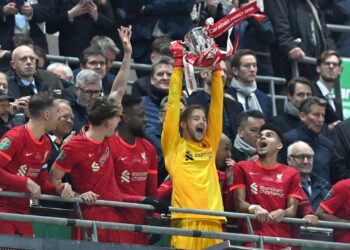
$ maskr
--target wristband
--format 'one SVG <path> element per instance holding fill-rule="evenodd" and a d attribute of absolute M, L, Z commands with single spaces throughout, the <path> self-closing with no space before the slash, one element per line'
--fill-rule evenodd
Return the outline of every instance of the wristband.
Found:
<path fill-rule="evenodd" d="M 249 206 L 248 209 L 249 213 L 254 214 L 255 210 L 258 208 L 260 208 L 260 205 L 253 204 Z"/>

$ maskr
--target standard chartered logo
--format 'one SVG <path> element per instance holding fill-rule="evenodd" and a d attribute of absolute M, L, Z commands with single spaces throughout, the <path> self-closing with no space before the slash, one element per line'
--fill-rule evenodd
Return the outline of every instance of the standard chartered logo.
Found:
<path fill-rule="evenodd" d="M 19 176 L 25 176 L 27 172 L 27 166 L 25 165 L 23 165 L 19 167 L 17 174 Z"/>
<path fill-rule="evenodd" d="M 128 170 L 124 170 L 121 175 L 121 182 L 124 182 L 129 183 L 130 181 L 130 172 L 129 174 Z"/>
<path fill-rule="evenodd" d="M 256 183 L 255 182 L 250 185 L 250 189 L 253 194 L 257 195 L 258 191 L 258 187 Z"/>

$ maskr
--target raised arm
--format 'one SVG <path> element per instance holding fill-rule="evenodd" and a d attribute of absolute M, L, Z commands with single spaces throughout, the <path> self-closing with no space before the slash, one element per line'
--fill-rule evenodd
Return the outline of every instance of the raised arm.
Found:
<path fill-rule="evenodd" d="M 122 98 L 125 93 L 127 87 L 127 83 L 129 78 L 130 72 L 132 49 L 131 41 L 130 41 L 132 33 L 131 28 L 131 26 L 127 27 L 125 27 L 121 26 L 118 30 L 119 37 L 121 40 L 123 45 L 124 51 L 124 57 L 122 63 L 122 64 L 116 77 L 114 80 L 112 87 L 111 92 L 109 96 L 110 98 L 114 98 L 117 102 L 121 103 Z"/>
<path fill-rule="evenodd" d="M 174 145 L 176 145 L 179 138 L 179 132 L 180 110 L 180 101 L 182 88 L 183 70 L 183 64 L 182 60 L 183 56 L 183 51 L 184 49 L 180 41 L 174 41 L 171 45 L 170 49 L 174 59 L 174 68 L 171 77 L 170 81 L 168 101 L 167 108 L 161 139 L 161 145 L 164 156 L 165 156 L 174 150 Z"/>
<path fill-rule="evenodd" d="M 220 66 L 218 64 L 217 68 L 212 71 L 211 79 L 212 83 L 211 84 L 211 98 L 208 116 L 208 127 L 207 136 L 212 146 L 214 152 L 216 152 L 218 148 L 222 132 L 223 122 L 223 104 L 224 88 L 222 80 L 222 74 Z"/>

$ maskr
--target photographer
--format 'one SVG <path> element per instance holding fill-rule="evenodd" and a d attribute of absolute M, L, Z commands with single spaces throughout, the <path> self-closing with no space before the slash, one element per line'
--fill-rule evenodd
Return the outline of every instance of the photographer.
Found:
<path fill-rule="evenodd" d="M 47 52 L 48 48 L 45 32 L 45 22 L 49 20 L 52 16 L 52 12 L 53 8 L 52 1 L 42 0 L 0 0 L 0 43 L 3 50 L 10 50 L 15 49 L 11 40 L 14 34 L 25 34 L 30 36 L 34 41 L 36 45 L 42 48 Z"/>
<path fill-rule="evenodd" d="M 17 100 L 14 99 L 8 95 L 8 79 L 5 73 L 0 71 L 0 137 L 8 131 L 12 127 L 26 123 L 26 119 L 24 114 L 28 114 L 28 103 L 30 99 L 30 96 L 21 98 Z"/>
<path fill-rule="evenodd" d="M 58 32 L 60 32 L 59 39 L 59 49 L 60 55 L 79 57 L 82 51 L 90 45 L 90 42 L 95 35 L 104 35 L 110 37 L 114 40 L 116 39 L 115 30 L 116 24 L 113 16 L 113 12 L 109 2 L 105 0 L 74 0 L 70 1 L 62 0 L 54 0 L 54 12 L 55 12 L 51 21 L 47 23 L 47 32 L 51 34 Z"/>

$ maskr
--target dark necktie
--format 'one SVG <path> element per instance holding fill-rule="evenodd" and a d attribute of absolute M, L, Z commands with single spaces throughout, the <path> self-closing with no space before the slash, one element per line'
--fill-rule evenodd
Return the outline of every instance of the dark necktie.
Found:
<path fill-rule="evenodd" d="M 302 183 L 303 188 L 311 198 L 312 195 L 312 191 L 311 180 L 309 179 L 307 180 L 303 180 Z"/>
<path fill-rule="evenodd" d="M 249 110 L 250 109 L 249 104 L 249 96 L 246 96 L 245 99 L 245 106 L 246 110 Z"/>

